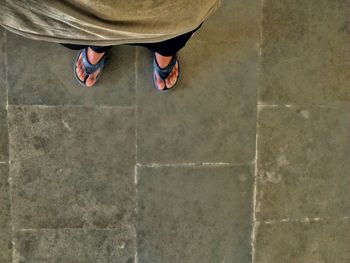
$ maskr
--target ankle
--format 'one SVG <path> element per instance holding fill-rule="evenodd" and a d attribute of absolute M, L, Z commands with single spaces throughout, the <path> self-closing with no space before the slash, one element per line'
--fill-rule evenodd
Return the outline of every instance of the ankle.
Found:
<path fill-rule="evenodd" d="M 172 56 L 163 56 L 157 53 L 155 53 L 156 59 L 158 63 L 158 65 L 162 68 L 164 68 L 168 66 L 172 58 Z"/>
<path fill-rule="evenodd" d="M 88 48 L 87 53 L 87 57 L 89 61 L 91 64 L 95 64 L 102 58 L 105 53 L 106 52 L 102 53 L 98 53 L 94 51 L 94 50 L 89 47 Z"/>

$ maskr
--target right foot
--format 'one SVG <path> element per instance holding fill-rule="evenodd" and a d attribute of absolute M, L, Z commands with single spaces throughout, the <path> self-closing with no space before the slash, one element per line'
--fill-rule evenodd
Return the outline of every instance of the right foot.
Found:
<path fill-rule="evenodd" d="M 95 52 L 89 47 L 88 46 L 87 53 L 87 57 L 89 62 L 94 65 L 98 63 L 105 53 L 99 53 Z M 84 65 L 82 60 L 82 53 L 81 53 L 77 61 L 76 66 L 76 71 L 78 78 L 82 81 L 84 81 L 86 76 L 84 69 Z M 97 69 L 95 72 L 89 75 L 85 82 L 88 87 L 92 87 L 96 82 L 97 77 L 101 69 Z"/>
<path fill-rule="evenodd" d="M 173 87 L 177 80 L 178 76 L 178 62 L 176 62 L 175 66 L 172 71 L 166 79 L 165 81 L 159 76 L 157 72 L 155 73 L 156 75 L 156 83 L 158 87 L 159 90 L 163 90 L 166 86 L 169 90 L 170 89 Z M 155 53 L 156 60 L 160 68 L 164 69 L 165 68 L 169 65 L 173 56 L 163 56 L 158 53 Z"/>

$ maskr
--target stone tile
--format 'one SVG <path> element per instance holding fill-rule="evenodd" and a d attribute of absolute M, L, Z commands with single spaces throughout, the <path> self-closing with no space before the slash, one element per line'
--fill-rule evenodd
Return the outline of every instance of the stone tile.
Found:
<path fill-rule="evenodd" d="M 263 26 L 263 45 L 262 74 L 263 78 L 260 95 L 261 103 L 278 104 L 318 105 L 322 104 L 340 104 L 350 102 L 350 59 L 350 47 L 349 43 L 350 39 L 349 19 L 350 6 L 346 1 L 340 0 L 280 1 L 265 0 L 263 11 L 264 15 Z"/>
<path fill-rule="evenodd" d="M 7 118 L 7 114 L 6 109 L 0 109 L 0 162 L 6 162 L 8 159 L 8 137 Z"/>
<path fill-rule="evenodd" d="M 260 225 L 257 232 L 256 249 L 256 263 L 296 263 L 314 263 L 329 262 L 346 263 L 350 262 L 350 252 L 349 248 L 350 236 L 350 225 L 349 220 L 340 220 L 336 222 L 298 223 L 289 223 L 265 224 Z"/>
<path fill-rule="evenodd" d="M 162 262 L 173 263 L 181 262 L 185 263 L 200 262 L 251 262 L 251 250 L 250 241 L 251 225 L 253 178 L 252 173 L 253 167 L 244 166 L 236 167 L 163 167 L 159 168 L 139 167 L 138 172 L 138 198 L 137 245 L 139 262 L 145 263 L 150 262 L 155 263 Z"/>
<path fill-rule="evenodd" d="M 13 201 L 13 220 L 16 228 L 78 228 L 82 227 L 93 228 L 113 228 L 128 229 L 133 226 L 134 217 L 135 187 L 134 183 L 135 143 L 134 110 L 130 108 L 102 107 L 98 108 L 76 107 L 54 107 L 10 106 L 9 110 L 10 126 L 10 137 L 11 175 L 13 179 L 12 193 Z"/>
<path fill-rule="evenodd" d="M 6 105 L 7 98 L 6 83 L 6 69 L 7 65 L 6 56 L 6 34 L 4 29 L 0 26 L 0 66 L 1 64 L 0 71 L 0 111 L 4 109 L 5 109 Z"/>
<path fill-rule="evenodd" d="M 254 45 L 246 44 L 209 44 L 192 42 L 179 54 L 181 75 L 179 82 L 173 91 L 166 93 L 158 92 L 153 85 L 151 65 L 151 56 L 144 53 L 140 50 L 139 80 L 137 86 L 138 120 L 138 160 L 143 163 L 214 162 L 223 162 L 246 163 L 253 161 L 255 153 L 255 142 L 256 108 L 258 77 L 258 54 Z"/>
<path fill-rule="evenodd" d="M 133 47 L 127 46 L 121 46 L 113 48 L 110 57 L 97 86 L 91 88 L 86 88 L 79 84 L 75 79 L 73 71 L 73 66 L 77 51 L 70 50 L 58 44 L 39 41 L 32 41 L 8 32 L 8 44 L 11 48 L 8 53 L 9 71 L 9 104 L 33 105 L 31 104 L 49 105 L 133 105 L 135 101 L 135 52 Z"/>
<path fill-rule="evenodd" d="M 350 180 L 349 174 L 350 166 L 350 111 L 349 107 L 339 107 L 335 108 L 317 107 L 306 109 L 294 107 L 275 107 L 271 108 L 264 108 L 259 112 L 258 145 L 258 193 L 257 198 L 258 202 L 257 213 L 259 219 L 279 219 L 288 218 L 297 219 L 307 217 L 313 218 L 318 217 L 325 218 L 337 216 L 348 216 L 350 209 L 350 194 L 349 190 Z"/>
<path fill-rule="evenodd" d="M 134 263 L 135 240 L 130 239 L 131 233 L 128 231 L 122 232 L 114 230 L 89 230 L 67 229 L 60 230 L 49 230 L 21 231 L 17 232 L 15 236 L 16 263 L 22 262 L 31 263 L 52 263 L 56 262 L 75 263 L 104 263 L 109 262 Z"/>
<path fill-rule="evenodd" d="M 261 12 L 261 0 L 222 0 L 222 3 L 218 10 L 210 16 L 204 23 L 201 28 L 194 36 L 193 40 L 207 41 L 212 43 L 223 42 L 242 41 L 259 42 L 260 36 Z"/>
<path fill-rule="evenodd" d="M 0 71 L 0 162 L 7 161 L 8 157 L 8 138 L 6 110 L 7 99 L 6 82 L 6 36 L 5 31 L 0 25 L 0 66 L 1 64 Z"/>
<path fill-rule="evenodd" d="M 8 166 L 0 163 L 0 262 L 5 263 L 12 263 L 12 239 L 11 220 L 11 216 L 10 211 L 11 207 L 10 200 L 10 189 L 8 181 Z"/>

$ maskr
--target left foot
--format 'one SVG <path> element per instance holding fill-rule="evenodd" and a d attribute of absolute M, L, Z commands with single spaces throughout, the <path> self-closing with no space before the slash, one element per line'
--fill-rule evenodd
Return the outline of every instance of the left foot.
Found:
<path fill-rule="evenodd" d="M 157 72 L 155 72 L 156 76 L 156 82 L 158 89 L 162 90 L 165 89 L 165 84 L 168 89 L 172 88 L 175 83 L 176 83 L 178 75 L 178 62 L 176 62 L 175 66 L 172 71 L 169 75 L 165 80 L 165 81 L 159 76 Z M 169 64 L 172 58 L 172 56 L 163 56 L 157 53 L 155 53 L 156 60 L 158 64 L 162 69 L 166 68 Z"/>

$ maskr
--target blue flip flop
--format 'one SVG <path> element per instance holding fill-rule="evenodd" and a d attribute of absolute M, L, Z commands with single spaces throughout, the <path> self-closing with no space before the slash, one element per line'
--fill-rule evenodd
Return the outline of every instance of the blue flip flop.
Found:
<path fill-rule="evenodd" d="M 91 86 L 87 86 L 86 83 L 87 78 L 96 71 L 96 70 L 101 69 L 96 78 L 95 84 L 92 86 L 96 85 L 97 82 L 102 72 L 102 70 L 105 64 L 106 56 L 106 52 L 103 56 L 96 64 L 92 64 L 88 61 L 87 52 L 87 48 L 84 48 L 78 53 L 73 66 L 75 78 L 80 84 L 86 87 L 93 87 Z M 80 56 L 81 53 L 82 55 L 82 59 L 84 67 L 85 77 L 84 81 L 80 80 L 76 72 L 76 65 L 78 60 Z"/>
<path fill-rule="evenodd" d="M 153 79 L 156 90 L 160 91 L 161 92 L 167 92 L 170 90 L 174 89 L 174 86 L 178 83 L 180 76 L 180 64 L 177 58 L 177 54 L 173 55 L 173 56 L 169 64 L 166 68 L 161 68 L 158 64 L 157 60 L 156 59 L 155 53 L 153 53 Z M 166 79 L 170 74 L 174 68 L 176 64 L 177 61 L 178 63 L 178 76 L 176 81 L 171 88 L 168 88 L 165 81 Z M 163 81 L 164 81 L 165 85 L 164 89 L 159 89 L 157 85 L 156 78 L 156 74 L 154 73 L 158 73 L 158 74 Z"/>

